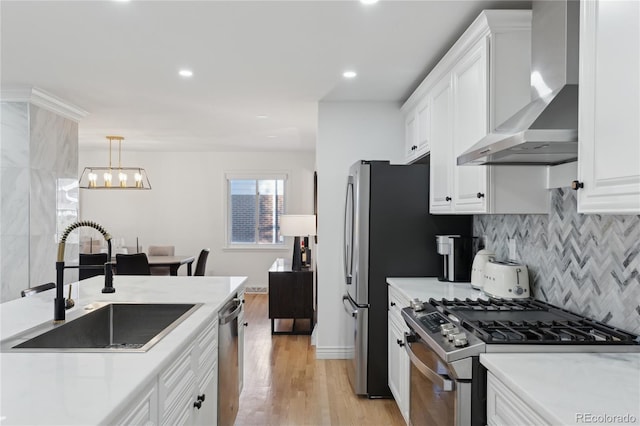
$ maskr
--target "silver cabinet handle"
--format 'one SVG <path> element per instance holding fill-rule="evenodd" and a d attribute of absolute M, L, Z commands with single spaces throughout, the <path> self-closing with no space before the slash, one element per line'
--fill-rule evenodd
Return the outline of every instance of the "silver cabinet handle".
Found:
<path fill-rule="evenodd" d="M 411 349 L 411 345 L 407 341 L 407 332 L 404 336 L 405 349 L 410 359 L 413 364 L 420 372 L 422 374 L 432 382 L 441 388 L 445 391 L 454 391 L 454 382 L 433 371 L 425 364 L 419 359 Z"/>

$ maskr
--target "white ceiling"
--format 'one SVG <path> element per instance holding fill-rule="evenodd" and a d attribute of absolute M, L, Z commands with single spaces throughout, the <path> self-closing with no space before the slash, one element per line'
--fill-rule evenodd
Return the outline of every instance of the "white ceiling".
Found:
<path fill-rule="evenodd" d="M 1 87 L 36 86 L 91 112 L 80 124 L 80 146 L 104 148 L 107 134 L 124 135 L 127 149 L 146 150 L 253 150 L 313 150 L 316 142 L 317 101 L 404 101 L 427 73 L 483 8 L 529 8 L 530 1 L 477 0 L 473 1 L 384 1 L 367 7 L 356 1 L 107 1 L 1 1 Z M 177 71 L 185 66 L 195 73 L 191 79 L 180 78 Z M 349 68 L 358 72 L 358 78 L 346 81 L 341 73 Z"/>

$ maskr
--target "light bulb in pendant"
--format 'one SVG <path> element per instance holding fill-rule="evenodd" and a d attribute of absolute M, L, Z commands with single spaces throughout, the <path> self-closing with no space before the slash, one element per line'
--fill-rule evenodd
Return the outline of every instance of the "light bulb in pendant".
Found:
<path fill-rule="evenodd" d="M 118 176 L 119 176 L 119 183 L 120 187 L 124 187 L 123 188 L 127 186 L 127 174 L 122 172 L 120 172 Z"/>
<path fill-rule="evenodd" d="M 95 188 L 97 185 L 97 174 L 92 172 L 88 173 L 89 185 L 87 185 L 91 188 Z"/>
<path fill-rule="evenodd" d="M 135 182 L 135 186 L 138 188 L 141 188 L 142 186 L 142 177 L 141 173 L 137 172 L 134 175 Z"/>
<path fill-rule="evenodd" d="M 103 176 L 104 180 L 104 186 L 107 187 L 111 187 L 112 178 L 112 174 L 110 172 L 106 172 Z"/>

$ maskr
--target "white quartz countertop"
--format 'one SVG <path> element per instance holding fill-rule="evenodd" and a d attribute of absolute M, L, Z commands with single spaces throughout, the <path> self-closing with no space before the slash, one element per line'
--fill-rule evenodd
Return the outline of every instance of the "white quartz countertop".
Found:
<path fill-rule="evenodd" d="M 194 339 L 199 327 L 205 322 L 213 320 L 218 310 L 235 292 L 244 286 L 247 277 L 125 276 L 114 276 L 115 294 L 102 294 L 104 277 L 99 276 L 74 284 L 72 293 L 76 303 L 75 307 L 67 311 L 68 316 L 94 302 L 197 303 L 204 304 L 148 351 L 144 353 L 0 353 L 0 425 L 19 424 L 41 425 L 50 424 L 79 425 L 112 423 L 116 415 L 131 402 L 131 398 L 137 393 L 182 350 Z M 53 306 L 56 289 L 0 304 L 0 339 L 5 339 L 24 330 L 53 319 Z"/>
<path fill-rule="evenodd" d="M 422 301 L 427 301 L 431 298 L 438 299 L 454 299 L 452 298 L 464 299 L 469 298 L 473 300 L 484 297 L 483 293 L 472 288 L 470 283 L 455 283 L 438 281 L 436 277 L 412 278 L 400 278 L 390 277 L 385 281 L 390 285 L 398 290 L 404 295 L 411 300 L 417 298 Z"/>
<path fill-rule="evenodd" d="M 545 420 L 554 425 L 604 424 L 640 424 L 640 354 L 574 353 L 528 353 L 502 354 L 481 354 L 480 359 L 482 364 Z M 600 422 L 596 416 L 610 416 Z M 631 422 L 614 416 L 626 416 Z"/>

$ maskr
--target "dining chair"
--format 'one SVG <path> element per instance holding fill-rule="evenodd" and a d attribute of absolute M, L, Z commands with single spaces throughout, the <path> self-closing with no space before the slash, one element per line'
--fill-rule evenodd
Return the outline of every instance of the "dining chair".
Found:
<path fill-rule="evenodd" d="M 148 249 L 148 256 L 175 256 L 175 246 L 171 245 L 161 246 L 150 245 Z M 152 275 L 170 275 L 170 267 L 154 267 L 150 270 Z"/>
<path fill-rule="evenodd" d="M 116 254 L 116 273 L 119 275 L 151 275 L 148 259 L 146 253 L 137 253 L 135 254 Z"/>
<path fill-rule="evenodd" d="M 197 276 L 204 276 L 205 274 L 206 265 L 208 256 L 210 251 L 210 249 L 206 248 L 202 250 L 201 249 L 197 262 L 194 274 L 192 275 Z"/>
<path fill-rule="evenodd" d="M 79 265 L 103 265 L 108 262 L 108 254 L 104 253 L 88 254 L 80 253 L 79 258 Z M 100 269 L 85 269 L 79 268 L 79 279 L 81 280 L 92 277 L 100 275 L 104 275 L 104 268 Z"/>
<path fill-rule="evenodd" d="M 29 296 L 48 290 L 53 289 L 57 286 L 52 282 L 48 282 L 50 283 L 42 284 L 37 286 L 31 287 L 21 291 L 21 297 L 25 297 Z"/>

